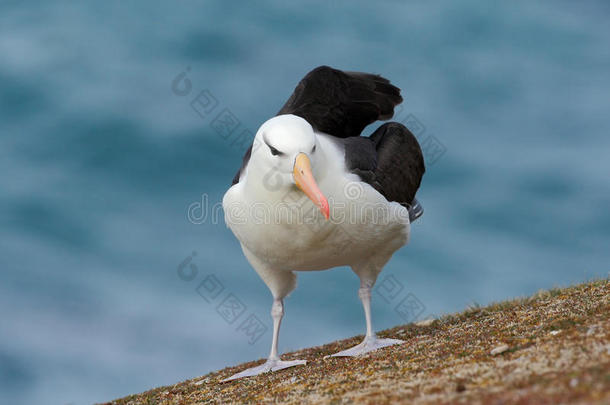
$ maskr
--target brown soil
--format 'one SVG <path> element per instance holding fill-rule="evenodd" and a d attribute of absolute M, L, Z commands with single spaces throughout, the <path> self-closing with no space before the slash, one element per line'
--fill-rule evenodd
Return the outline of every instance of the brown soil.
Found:
<path fill-rule="evenodd" d="M 540 292 L 532 297 L 493 304 L 487 307 L 474 308 L 430 322 L 403 325 L 381 332 L 379 336 L 403 339 L 407 343 L 378 350 L 360 358 L 324 358 L 324 356 L 359 343 L 362 336 L 285 354 L 283 359 L 306 358 L 308 365 L 221 384 L 222 379 L 251 366 L 261 364 L 263 360 L 242 364 L 179 383 L 113 401 L 107 404 L 135 405 L 140 404 L 276 403 L 368 403 L 372 404 L 395 403 L 436 404 L 462 403 L 467 404 L 554 404 L 563 403 L 610 404 L 610 280 L 600 280 L 572 287 Z"/>

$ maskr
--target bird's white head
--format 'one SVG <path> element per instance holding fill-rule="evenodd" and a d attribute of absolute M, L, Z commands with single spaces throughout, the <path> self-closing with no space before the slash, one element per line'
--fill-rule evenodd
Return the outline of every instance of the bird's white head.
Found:
<path fill-rule="evenodd" d="M 319 188 L 315 179 L 318 171 L 318 163 L 322 163 L 323 156 L 318 150 L 318 140 L 311 125 L 304 119 L 294 115 L 288 114 L 274 117 L 262 124 L 255 137 L 253 150 L 250 159 L 247 176 L 249 182 L 260 182 L 266 189 L 275 191 L 281 188 L 294 187 L 295 185 L 307 195 L 320 209 L 325 217 L 329 218 L 329 207 L 327 199 Z"/>

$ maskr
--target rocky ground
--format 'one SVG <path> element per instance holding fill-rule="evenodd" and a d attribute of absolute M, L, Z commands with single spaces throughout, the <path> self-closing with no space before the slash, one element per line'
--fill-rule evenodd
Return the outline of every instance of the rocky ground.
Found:
<path fill-rule="evenodd" d="M 363 336 L 285 354 L 283 359 L 304 358 L 309 361 L 307 365 L 225 383 L 219 381 L 250 366 L 261 364 L 262 360 L 231 367 L 186 381 L 113 401 L 107 404 L 135 405 L 140 404 L 268 403 L 341 403 L 488 404 L 610 404 L 610 280 L 600 280 L 572 287 L 540 292 L 533 297 L 503 302 L 484 307 L 471 308 L 460 314 L 450 315 L 437 320 L 399 326 L 379 333 L 383 337 L 405 339 L 405 344 L 381 349 L 362 358 L 324 358 L 324 356 L 359 343 Z"/>

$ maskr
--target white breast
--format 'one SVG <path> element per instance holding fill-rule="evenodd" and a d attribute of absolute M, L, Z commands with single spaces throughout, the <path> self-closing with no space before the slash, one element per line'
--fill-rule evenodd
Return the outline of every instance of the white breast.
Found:
<path fill-rule="evenodd" d="M 342 145 L 326 134 L 317 134 L 320 147 L 326 156 L 326 165 L 322 174 L 317 176 L 318 185 L 329 201 L 331 218 L 327 221 L 309 199 L 294 186 L 271 190 L 260 187 L 254 189 L 247 187 L 243 181 L 230 188 L 224 196 L 223 205 L 227 224 L 242 244 L 249 252 L 278 270 L 321 270 L 360 262 L 371 256 L 390 256 L 396 250 L 408 242 L 410 226 L 407 209 L 394 202 L 389 202 L 376 190 L 345 169 Z"/>

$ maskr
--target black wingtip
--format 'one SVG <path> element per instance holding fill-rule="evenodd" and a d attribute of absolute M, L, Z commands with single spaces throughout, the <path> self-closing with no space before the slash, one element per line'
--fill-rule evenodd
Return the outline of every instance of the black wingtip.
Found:
<path fill-rule="evenodd" d="M 412 203 L 409 207 L 408 209 L 410 222 L 412 223 L 423 215 L 424 211 L 423 206 L 421 205 L 417 199 L 414 199 Z"/>

